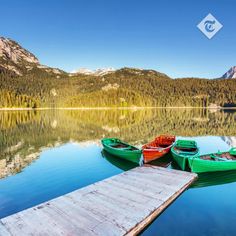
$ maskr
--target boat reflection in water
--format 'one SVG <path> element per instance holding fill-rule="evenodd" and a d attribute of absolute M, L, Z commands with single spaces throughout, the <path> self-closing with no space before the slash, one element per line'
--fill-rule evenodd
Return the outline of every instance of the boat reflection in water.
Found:
<path fill-rule="evenodd" d="M 236 170 L 233 170 L 229 171 L 222 171 L 214 172 L 198 173 L 198 179 L 192 184 L 191 188 L 199 188 L 211 186 L 220 185 L 236 182 Z M 171 168 L 179 170 L 182 170 L 174 160 L 171 164 Z M 191 171 L 188 167 L 186 170 L 187 171 Z"/>
<path fill-rule="evenodd" d="M 128 161 L 122 159 L 118 157 L 112 155 L 107 152 L 103 149 L 101 153 L 104 158 L 113 165 L 124 171 L 126 171 L 139 166 L 138 164 Z M 168 167 L 171 163 L 172 159 L 171 154 L 168 154 L 160 158 L 149 163 L 149 164 L 162 167 Z"/>
<path fill-rule="evenodd" d="M 198 180 L 190 187 L 194 188 L 198 188 L 211 186 L 220 185 L 236 182 L 236 170 L 232 170 L 234 171 L 223 171 L 219 172 L 203 173 L 198 174 Z"/>
<path fill-rule="evenodd" d="M 124 160 L 118 157 L 114 156 L 107 152 L 103 149 L 101 153 L 102 153 L 103 158 L 104 158 L 113 165 L 120 169 L 124 171 L 127 171 L 131 169 L 140 166 L 136 163 Z"/>
<path fill-rule="evenodd" d="M 166 154 L 162 157 L 153 161 L 149 162 L 150 165 L 153 165 L 162 167 L 166 168 L 170 166 L 172 162 L 173 158 L 172 160 L 172 157 L 171 153 L 168 153 Z"/>

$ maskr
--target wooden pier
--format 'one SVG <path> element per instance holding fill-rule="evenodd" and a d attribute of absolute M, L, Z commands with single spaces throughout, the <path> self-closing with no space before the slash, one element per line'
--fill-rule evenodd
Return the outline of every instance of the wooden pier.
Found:
<path fill-rule="evenodd" d="M 186 190 L 197 177 L 197 174 L 151 166 L 143 166 L 128 171 L 88 186 L 47 202 L 7 217 L 0 220 L 0 235 L 3 236 L 51 235 L 49 236 L 58 235 L 103 235 L 135 235 L 142 231 L 149 224 L 185 190 Z"/>

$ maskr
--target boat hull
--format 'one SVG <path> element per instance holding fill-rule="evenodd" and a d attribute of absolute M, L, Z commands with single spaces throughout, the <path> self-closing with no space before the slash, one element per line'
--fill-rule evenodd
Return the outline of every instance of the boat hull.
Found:
<path fill-rule="evenodd" d="M 116 148 L 111 147 L 106 141 L 109 139 L 103 139 L 102 142 L 103 146 L 105 151 L 112 155 L 128 161 L 139 164 L 141 160 L 142 155 L 142 151 L 140 150 L 127 150 Z M 121 141 L 117 139 L 115 140 L 119 142 L 121 142 Z M 123 143 L 123 142 L 121 143 L 125 144 L 127 143 Z M 136 147 L 130 146 L 134 148 Z"/>
<path fill-rule="evenodd" d="M 172 146 L 175 141 L 175 136 L 167 135 L 161 135 L 157 137 L 156 136 L 155 140 L 147 144 L 142 147 L 143 153 L 143 159 L 144 163 L 148 163 L 152 161 L 160 158 L 169 153 Z"/>
<path fill-rule="evenodd" d="M 185 156 L 179 155 L 175 152 L 172 150 L 172 154 L 173 158 L 181 169 L 184 170 L 186 169 L 186 165 L 187 161 L 188 158 Z"/>
<path fill-rule="evenodd" d="M 187 140 L 179 140 L 172 146 L 171 151 L 173 158 L 182 170 L 185 170 L 188 164 L 189 164 L 188 161 L 191 157 L 193 159 L 198 156 L 199 156 L 199 149 L 195 141 Z"/>
<path fill-rule="evenodd" d="M 199 173 L 208 172 L 227 171 L 232 170 L 236 170 L 236 161 L 219 161 L 203 160 L 199 157 L 193 159 L 189 158 L 188 163 L 190 168 L 192 172 Z"/>
<path fill-rule="evenodd" d="M 143 155 L 144 163 L 148 163 L 152 161 L 160 158 L 167 154 L 170 151 L 171 147 L 168 148 L 160 151 L 155 149 L 153 150 L 147 149 L 143 149 Z"/>

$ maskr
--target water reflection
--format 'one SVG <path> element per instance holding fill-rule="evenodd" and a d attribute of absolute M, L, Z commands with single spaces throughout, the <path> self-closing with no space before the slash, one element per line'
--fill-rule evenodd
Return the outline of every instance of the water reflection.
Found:
<path fill-rule="evenodd" d="M 211 186 L 219 185 L 236 182 L 236 172 L 235 170 L 233 171 L 218 172 L 208 173 L 202 173 L 198 174 L 198 180 L 190 187 L 195 188 L 199 188 Z"/>
<path fill-rule="evenodd" d="M 236 113 L 220 111 L 214 112 L 204 109 L 189 109 L 185 110 L 177 109 L 155 109 L 133 110 L 112 110 L 59 110 L 37 111 L 0 111 L 0 178 L 20 172 L 26 166 L 38 158 L 42 150 L 64 144 L 73 141 L 77 142 L 93 140 L 99 140 L 104 137 L 117 137 L 136 145 L 141 145 L 151 140 L 159 134 L 166 133 L 182 136 L 216 135 L 221 137 L 226 143 L 232 146 L 236 146 L 235 130 L 236 132 Z"/>
<path fill-rule="evenodd" d="M 228 150 L 230 146 L 236 146 L 236 112 L 212 111 L 197 109 L 192 110 L 164 109 L 147 109 L 143 110 L 55 110 L 41 111 L 0 111 L 0 218 L 69 192 L 95 182 L 130 169 L 136 167 L 135 163 L 130 163 L 103 152 L 100 139 L 104 137 L 117 137 L 140 147 L 141 145 L 150 141 L 160 134 L 167 133 L 186 138 L 192 138 L 196 140 L 201 149 L 201 153 L 207 153 Z M 198 219 L 196 213 L 200 209 L 204 209 L 205 213 L 214 217 L 223 209 L 219 209 L 222 205 L 218 197 L 220 185 L 221 194 L 226 196 L 228 205 L 225 209 L 234 211 L 235 201 L 231 195 L 235 196 L 236 171 L 205 174 L 200 174 L 197 182 L 163 214 L 157 220 L 158 227 L 152 226 L 145 233 L 149 235 L 156 235 L 151 232 L 156 229 L 164 235 L 169 230 L 169 236 L 178 231 L 179 227 L 186 228 L 186 223 L 189 219 L 189 225 Z M 173 162 L 171 154 L 151 163 L 159 166 L 178 169 L 178 165 Z M 210 198 L 212 206 L 210 210 L 206 206 L 202 207 Z M 233 220 L 234 214 L 225 214 Z M 186 212 L 187 218 L 179 213 L 184 211 Z M 192 218 L 188 216 L 190 210 L 193 214 Z M 202 217 L 201 212 L 199 219 L 200 225 Z M 220 222 L 225 215 L 221 214 Z M 217 212 L 210 212 L 215 208 Z M 188 227 L 190 232 L 193 226 Z M 234 186 L 227 188 L 228 184 Z M 175 225 L 170 226 L 169 222 Z"/>
<path fill-rule="evenodd" d="M 101 147 L 95 142 L 86 142 L 76 143 L 72 142 L 51 149 L 43 150 L 40 154 L 40 158 L 33 162 L 20 173 L 0 180 L 0 218 L 4 217 L 17 212 L 65 194 L 88 185 L 104 179 L 122 172 L 119 168 L 111 164 L 101 157 Z"/>
<path fill-rule="evenodd" d="M 120 169 L 124 171 L 125 171 L 129 170 L 138 166 L 138 164 L 128 161 L 118 158 L 117 157 L 110 154 L 104 150 L 103 149 L 101 153 L 103 157 L 104 158 L 110 163 Z"/>

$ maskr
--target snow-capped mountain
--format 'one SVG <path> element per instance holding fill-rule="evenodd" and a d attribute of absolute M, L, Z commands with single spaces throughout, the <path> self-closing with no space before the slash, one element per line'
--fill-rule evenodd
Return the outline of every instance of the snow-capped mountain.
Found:
<path fill-rule="evenodd" d="M 98 76 L 102 76 L 110 73 L 115 71 L 115 69 L 113 68 L 104 68 L 93 70 L 92 70 L 85 68 L 81 68 L 78 70 L 72 71 L 71 73 L 72 75 L 77 74 L 91 75 Z"/>
<path fill-rule="evenodd" d="M 236 79 L 236 66 L 232 67 L 231 67 L 228 72 L 225 73 L 222 77 L 222 79 Z"/>
<path fill-rule="evenodd" d="M 103 68 L 95 70 L 95 74 L 101 76 L 115 71 L 115 69 L 113 68 Z"/>

